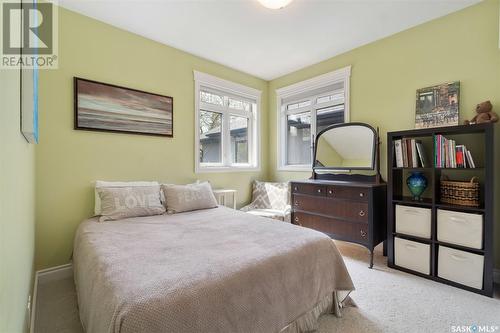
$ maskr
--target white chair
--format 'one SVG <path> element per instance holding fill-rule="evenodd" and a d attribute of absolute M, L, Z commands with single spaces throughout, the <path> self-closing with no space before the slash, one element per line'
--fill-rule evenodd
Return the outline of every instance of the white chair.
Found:
<path fill-rule="evenodd" d="M 269 218 L 286 222 L 291 222 L 291 214 L 289 182 L 281 183 L 265 182 L 255 181 L 253 182 L 252 202 L 239 210 L 255 215 Z"/>

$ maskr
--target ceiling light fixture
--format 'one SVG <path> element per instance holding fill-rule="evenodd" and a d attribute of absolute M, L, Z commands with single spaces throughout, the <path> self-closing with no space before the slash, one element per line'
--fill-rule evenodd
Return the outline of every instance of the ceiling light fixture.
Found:
<path fill-rule="evenodd" d="M 271 9 L 281 9 L 285 7 L 290 4 L 293 0 L 257 0 L 265 7 Z"/>

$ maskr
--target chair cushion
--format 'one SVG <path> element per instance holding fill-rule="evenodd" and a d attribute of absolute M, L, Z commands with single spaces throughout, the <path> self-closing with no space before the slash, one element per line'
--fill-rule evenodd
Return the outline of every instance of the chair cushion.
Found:
<path fill-rule="evenodd" d="M 266 209 L 277 210 L 281 211 L 285 210 L 289 200 L 289 184 L 286 182 L 282 183 L 262 182 L 258 181 L 254 181 L 253 187 L 252 200 L 253 198 L 251 205 L 256 209 Z"/>

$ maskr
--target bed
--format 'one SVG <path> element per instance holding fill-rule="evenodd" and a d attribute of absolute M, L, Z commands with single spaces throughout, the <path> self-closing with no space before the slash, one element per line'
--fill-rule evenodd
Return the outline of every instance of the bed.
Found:
<path fill-rule="evenodd" d="M 302 332 L 316 328 L 318 315 L 333 310 L 354 287 L 340 254 L 330 238 L 316 231 L 251 215 L 223 207 L 176 214 L 123 219 L 118 221 L 98 222 L 96 217 L 79 224 L 74 243 L 74 270 L 80 317 L 87 333 L 175 332 Z"/>

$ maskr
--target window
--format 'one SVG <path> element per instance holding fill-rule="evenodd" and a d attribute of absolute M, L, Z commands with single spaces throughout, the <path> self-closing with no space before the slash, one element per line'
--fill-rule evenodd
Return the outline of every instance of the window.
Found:
<path fill-rule="evenodd" d="M 195 172 L 215 172 L 253 170 L 259 170 L 258 109 L 260 102 L 260 91 L 195 71 L 195 91 L 196 111 L 195 124 L 196 128 L 195 149 Z"/>
<path fill-rule="evenodd" d="M 349 121 L 349 90 L 350 66 L 336 71 L 329 73 L 286 87 L 277 90 L 278 116 L 278 170 L 310 171 L 312 162 L 314 140 L 317 133 L 331 125 Z"/>
<path fill-rule="evenodd" d="M 300 165 L 310 163 L 311 131 L 311 112 L 305 112 L 303 113 L 287 115 L 287 158 L 286 160 L 288 165 Z"/>
<path fill-rule="evenodd" d="M 222 163 L 222 114 L 220 113 L 200 110 L 199 120 L 200 142 L 200 153 L 199 157 L 201 163 L 207 163 L 218 164 Z"/>
<path fill-rule="evenodd" d="M 230 115 L 230 124 L 231 146 L 231 164 L 248 164 L 250 160 L 248 154 L 249 153 L 248 146 L 248 135 L 249 119 L 246 117 L 236 116 Z"/>

